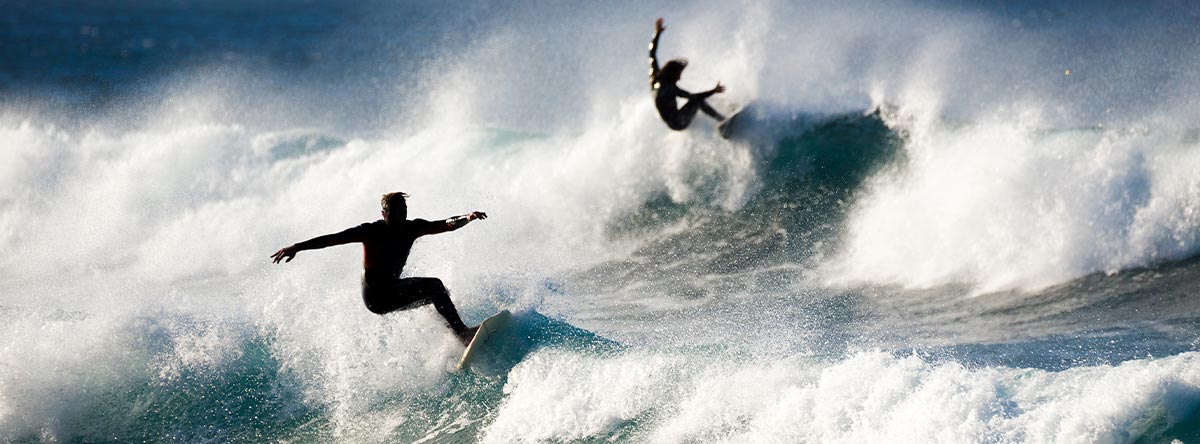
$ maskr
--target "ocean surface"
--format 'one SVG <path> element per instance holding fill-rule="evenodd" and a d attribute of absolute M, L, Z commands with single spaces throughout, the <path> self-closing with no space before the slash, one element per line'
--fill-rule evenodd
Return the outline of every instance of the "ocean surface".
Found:
<path fill-rule="evenodd" d="M 224 0 L 0 0 L 0 443 L 1198 443 L 1200 435 L 1200 7 L 1196 2 L 750 1 L 657 2 Z M 480 209 L 489 219 L 416 242 L 406 274 L 442 278 L 468 323 L 510 309 L 516 321 L 471 371 L 454 369 L 463 349 L 430 307 L 378 316 L 364 309 L 359 288 L 361 248 L 351 245 L 300 253 L 292 263 L 274 265 L 268 256 L 282 246 L 378 219 L 381 193 L 408 191 L 411 216 L 435 220 Z M 733 140 L 720 139 L 707 116 L 682 133 L 664 128 L 647 93 L 646 48 L 657 16 L 666 18 L 659 57 L 691 60 L 680 85 L 694 91 L 727 85 L 710 103 L 725 113 L 746 107 Z"/>

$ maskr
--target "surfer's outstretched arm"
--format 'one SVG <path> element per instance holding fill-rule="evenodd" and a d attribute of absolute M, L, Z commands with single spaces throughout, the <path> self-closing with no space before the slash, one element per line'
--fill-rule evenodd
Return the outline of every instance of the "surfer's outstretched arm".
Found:
<path fill-rule="evenodd" d="M 452 217 L 444 220 L 430 222 L 421 230 L 423 234 L 437 234 L 456 230 L 464 226 L 472 220 L 487 218 L 487 214 L 479 211 L 474 211 L 464 215 Z"/>
<path fill-rule="evenodd" d="M 649 46 L 649 61 L 650 65 L 649 80 L 652 89 L 659 74 L 660 70 L 656 55 L 656 51 L 658 46 L 658 42 L 662 32 L 665 29 L 662 18 L 658 18 L 655 24 L 655 33 Z"/>
<path fill-rule="evenodd" d="M 678 97 L 688 99 L 697 99 L 704 100 L 711 96 L 725 91 L 725 87 L 718 82 L 716 86 L 713 89 L 698 93 L 691 93 L 679 88 L 674 88 L 675 95 Z"/>
<path fill-rule="evenodd" d="M 290 262 L 299 251 L 320 249 L 332 246 L 363 241 L 362 231 L 360 227 L 354 227 L 341 232 L 320 236 L 298 243 L 282 248 L 270 256 L 275 264 L 281 261 Z"/>
<path fill-rule="evenodd" d="M 713 89 L 700 93 L 693 95 L 696 97 L 703 99 L 705 99 L 715 94 L 725 92 L 725 87 L 718 82 Z"/>

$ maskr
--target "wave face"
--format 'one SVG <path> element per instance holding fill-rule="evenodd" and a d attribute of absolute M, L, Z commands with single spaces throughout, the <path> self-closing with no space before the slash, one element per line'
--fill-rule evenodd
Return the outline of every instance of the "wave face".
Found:
<path fill-rule="evenodd" d="M 1200 440 L 1200 304 L 1200 225 L 1199 34 L 1193 32 L 1200 8 L 1187 4 L 906 2 L 594 3 L 293 2 L 18 1 L 0 15 L 0 275 L 0 442 L 659 442 L 1168 443 Z M 467 322 L 478 322 L 501 308 L 516 313 L 509 335 L 474 372 L 453 370 L 462 349 L 431 309 L 375 315 L 364 309 L 358 289 L 359 251 L 351 246 L 303 252 L 290 264 L 272 265 L 267 256 L 281 246 L 377 219 L 380 193 L 409 191 L 410 216 L 434 219 L 482 209 L 492 217 L 416 243 L 406 273 L 443 279 Z M 711 100 L 723 113 L 746 107 L 737 137 L 722 140 L 704 115 L 684 133 L 665 130 L 646 93 L 644 57 L 654 18 L 667 14 L 660 56 L 690 58 L 682 86 L 701 91 L 719 80 L 730 89 Z"/>

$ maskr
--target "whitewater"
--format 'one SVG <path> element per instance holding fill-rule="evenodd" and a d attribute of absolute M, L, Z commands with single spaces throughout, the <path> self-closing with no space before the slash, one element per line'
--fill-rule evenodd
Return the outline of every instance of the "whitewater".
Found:
<path fill-rule="evenodd" d="M 1184 2 L 824 2 L 490 2 L 180 1 L 11 2 L 0 9 L 0 310 L 0 442 L 805 443 L 1200 443 L 1200 177 L 1200 7 Z M 435 219 L 484 210 L 490 218 L 416 242 L 405 275 L 442 278 L 468 324 L 506 308 L 515 314 L 507 340 L 475 371 L 454 369 L 463 348 L 430 307 L 375 316 L 361 302 L 359 246 L 300 252 L 291 263 L 272 265 L 269 255 L 282 246 L 379 219 L 379 196 L 407 191 L 410 217 Z M 672 132 L 659 121 L 646 85 L 646 51 L 657 16 L 666 19 L 658 56 L 690 59 L 680 86 L 693 91 L 728 85 L 711 103 L 725 113 L 750 105 L 740 137 L 722 139 L 704 115 L 688 131 Z"/>

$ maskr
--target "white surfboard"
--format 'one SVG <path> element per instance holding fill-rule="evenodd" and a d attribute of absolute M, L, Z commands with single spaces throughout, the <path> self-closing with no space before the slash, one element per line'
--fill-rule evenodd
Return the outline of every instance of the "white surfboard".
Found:
<path fill-rule="evenodd" d="M 467 346 L 465 351 L 457 366 L 460 371 L 470 365 L 472 359 L 480 349 L 486 347 L 495 332 L 508 324 L 511 319 L 511 313 L 507 310 L 503 310 L 498 313 L 488 318 L 481 323 L 473 338 Z"/>

